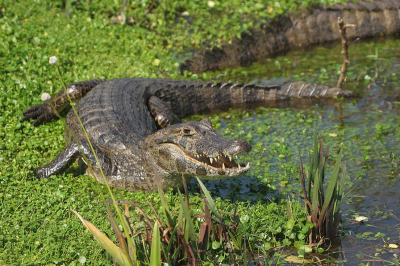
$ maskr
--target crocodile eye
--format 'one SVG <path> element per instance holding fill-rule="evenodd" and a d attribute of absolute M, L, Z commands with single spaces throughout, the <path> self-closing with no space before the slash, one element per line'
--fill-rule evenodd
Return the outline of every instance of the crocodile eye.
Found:
<path fill-rule="evenodd" d="M 183 135 L 188 136 L 194 135 L 194 131 L 190 129 L 186 128 L 183 128 L 181 132 L 182 132 Z"/>

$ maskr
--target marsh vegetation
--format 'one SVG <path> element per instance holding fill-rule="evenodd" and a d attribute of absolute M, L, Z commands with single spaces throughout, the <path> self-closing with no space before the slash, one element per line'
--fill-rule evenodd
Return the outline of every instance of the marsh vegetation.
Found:
<path fill-rule="evenodd" d="M 39 103 L 42 92 L 53 94 L 62 88 L 62 83 L 99 78 L 141 77 L 178 78 L 178 64 L 195 50 L 205 45 L 217 45 L 260 22 L 259 18 L 276 15 L 299 6 L 295 1 L 271 1 L 265 4 L 236 1 L 220 3 L 167 1 L 151 8 L 152 1 L 130 1 L 125 7 L 118 1 L 34 1 L 30 4 L 5 0 L 0 5 L 0 103 L 2 110 L 0 121 L 0 264 L 51 265 L 110 264 L 111 258 L 94 240 L 70 209 L 77 211 L 117 243 L 117 239 L 107 219 L 107 189 L 88 176 L 80 174 L 77 164 L 65 174 L 38 181 L 29 169 L 47 163 L 64 148 L 64 119 L 39 127 L 32 127 L 28 122 L 20 123 L 21 111 L 35 103 Z M 237 261 L 250 261 L 249 255 L 261 255 L 270 263 L 284 263 L 284 257 L 311 253 L 304 247 L 311 227 L 303 203 L 296 196 L 302 193 L 298 172 L 299 152 L 305 162 L 313 144 L 313 124 L 316 120 L 318 134 L 330 151 L 327 161 L 327 173 L 331 173 L 343 142 L 343 159 L 347 170 L 343 180 L 344 197 L 342 201 L 343 235 L 340 249 L 321 247 L 327 256 L 319 259 L 360 264 L 373 260 L 393 264 L 398 263 L 399 219 L 398 197 L 400 189 L 398 148 L 400 143 L 399 118 L 399 40 L 362 40 L 349 48 L 351 59 L 344 88 L 360 93 L 362 98 L 352 101 L 339 101 L 333 105 L 310 105 L 300 108 L 259 108 L 225 111 L 207 115 L 222 134 L 230 138 L 244 138 L 252 143 L 253 149 L 245 159 L 252 162 L 252 170 L 241 178 L 204 182 L 214 199 L 216 208 L 223 213 L 237 213 L 229 217 L 240 225 L 240 239 L 247 239 L 246 246 L 238 246 Z M 340 44 L 297 51 L 244 68 L 186 76 L 185 79 L 222 79 L 248 81 L 256 79 L 289 78 L 335 85 L 341 64 Z M 135 203 L 148 213 L 164 213 L 163 203 L 157 193 L 132 192 L 112 189 L 115 198 Z M 191 216 L 203 214 L 206 206 L 196 181 L 188 185 Z M 208 244 L 216 262 L 231 262 L 232 251 L 222 241 L 214 240 Z M 171 210 L 182 203 L 179 194 L 169 191 L 164 194 Z M 61 79 L 48 61 L 52 55 L 58 56 Z M 202 115 L 187 118 L 201 120 Z M 305 4 L 319 1 L 301 1 Z"/>

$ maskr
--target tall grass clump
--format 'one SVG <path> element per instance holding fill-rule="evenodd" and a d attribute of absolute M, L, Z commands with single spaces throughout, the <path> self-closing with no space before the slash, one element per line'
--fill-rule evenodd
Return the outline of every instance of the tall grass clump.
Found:
<path fill-rule="evenodd" d="M 146 214 L 140 206 L 134 202 L 122 201 L 116 202 L 124 205 L 124 221 L 118 221 L 126 223 L 128 231 L 122 233 L 109 205 L 114 202 L 106 200 L 108 217 L 119 245 L 113 242 L 92 224 L 77 213 L 73 211 L 100 244 L 119 265 L 159 265 L 164 262 L 170 265 L 201 265 L 205 261 L 214 261 L 218 264 L 217 255 L 220 246 L 224 253 L 224 261 L 230 261 L 233 265 L 237 265 L 236 253 L 241 252 L 246 252 L 246 246 L 238 225 L 239 221 L 236 214 L 224 213 L 218 210 L 210 194 L 202 182 L 197 179 L 204 197 L 204 208 L 199 215 L 193 215 L 190 206 L 187 192 L 185 197 L 178 191 L 180 201 L 179 210 L 173 211 L 168 204 L 164 193 L 160 187 L 159 192 L 162 212 L 158 213 L 152 205 L 153 214 Z M 132 208 L 139 215 L 131 216 Z"/>
<path fill-rule="evenodd" d="M 324 184 L 329 153 L 328 148 L 324 154 L 322 140 L 318 136 L 314 128 L 314 138 L 313 151 L 309 156 L 309 163 L 308 170 L 305 169 L 301 160 L 299 166 L 299 176 L 301 183 L 303 195 L 301 197 L 306 206 L 307 216 L 307 220 L 312 222 L 314 227 L 309 230 L 309 245 L 317 245 L 330 244 L 334 241 L 337 231 L 341 216 L 340 204 L 343 196 L 343 183 L 345 172 L 345 168 L 342 164 L 343 150 L 343 145 L 342 145 L 333 170 L 325 190 Z M 342 177 L 340 179 L 340 171 L 342 167 L 343 169 L 341 173 Z"/>

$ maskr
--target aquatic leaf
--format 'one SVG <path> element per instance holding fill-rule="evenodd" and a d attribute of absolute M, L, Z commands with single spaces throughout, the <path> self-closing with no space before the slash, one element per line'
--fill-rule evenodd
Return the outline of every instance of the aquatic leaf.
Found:
<path fill-rule="evenodd" d="M 209 231 L 208 227 L 207 222 L 203 222 L 200 227 L 198 243 L 199 243 L 199 245 L 204 243 L 207 242 Z M 205 248 L 205 244 L 204 247 L 202 248 Z"/>
<path fill-rule="evenodd" d="M 282 243 L 287 246 L 291 245 L 291 241 L 290 240 L 285 238 L 286 239 L 283 239 Z"/>
<path fill-rule="evenodd" d="M 213 241 L 212 244 L 212 249 L 216 249 L 220 248 L 221 245 L 220 242 L 216 241 Z"/>
<path fill-rule="evenodd" d="M 168 254 L 168 256 L 164 256 L 167 261 L 171 258 L 174 258 L 177 253 L 179 253 L 180 249 L 176 247 L 180 247 L 178 243 L 177 245 L 178 239 L 177 237 L 171 237 L 171 239 L 170 239 L 167 247 L 166 250 L 163 250 L 164 254 Z M 170 235 L 173 236 L 177 236 L 178 226 L 177 224 L 173 229 Z M 174 264 L 170 264 L 168 265 L 172 265 Z M 165 236 L 165 233 L 164 234 Z"/>
<path fill-rule="evenodd" d="M 356 219 L 355 220 L 359 222 L 362 222 L 370 220 L 367 218 L 369 217 L 362 216 L 358 216 L 354 218 Z"/>
<path fill-rule="evenodd" d="M 190 242 L 196 240 L 196 237 L 193 223 L 192 218 L 190 214 L 190 210 L 187 207 L 183 199 L 181 194 L 178 189 L 179 199 L 180 197 L 181 208 L 183 211 L 185 219 L 185 229 L 184 227 L 185 237 L 186 241 Z"/>
<path fill-rule="evenodd" d="M 208 207 L 207 200 L 208 199 L 204 199 L 205 205 L 204 211 L 205 221 L 202 223 L 198 237 L 198 248 L 200 252 L 201 259 L 204 259 L 205 252 L 201 252 L 207 250 L 211 232 L 215 232 L 215 229 L 212 223 L 211 218 L 211 214 Z"/>
<path fill-rule="evenodd" d="M 220 221 L 221 219 L 221 218 L 218 212 L 214 202 L 209 192 L 202 182 L 197 176 L 196 178 L 207 200 L 208 206 L 214 214 Z"/>
<path fill-rule="evenodd" d="M 291 255 L 288 256 L 284 258 L 285 261 L 290 263 L 299 264 L 303 265 L 304 264 L 312 263 L 312 260 L 308 259 L 305 259 L 297 256 Z"/>
<path fill-rule="evenodd" d="M 91 232 L 94 237 L 100 244 L 116 261 L 119 265 L 133 265 L 132 261 L 129 258 L 121 249 L 117 246 L 105 235 L 92 224 L 91 223 L 87 221 L 74 210 L 72 210 L 73 213 L 78 216 L 78 217 L 86 228 Z"/>
<path fill-rule="evenodd" d="M 304 250 L 305 253 L 311 253 L 312 251 L 312 247 L 308 245 L 304 245 L 300 247 L 299 250 Z"/>
<path fill-rule="evenodd" d="M 161 204 L 163 208 L 164 215 L 165 215 L 167 219 L 166 218 L 166 222 L 168 226 L 169 227 L 175 227 L 176 225 L 176 224 L 173 219 L 166 200 L 165 195 L 162 188 L 161 189 L 161 185 L 158 185 L 157 187 L 160 198 Z"/>
<path fill-rule="evenodd" d="M 111 209 L 108 203 L 106 203 L 107 215 L 108 213 L 109 220 L 113 229 L 114 233 L 116 236 L 119 242 L 120 246 L 121 247 L 125 254 L 129 254 L 128 248 L 127 248 L 125 240 L 117 223 L 116 220 L 111 211 Z M 132 259 L 132 256 L 131 257 Z"/>
<path fill-rule="evenodd" d="M 78 260 L 81 264 L 85 264 L 87 260 L 85 256 L 81 255 L 81 257 L 80 255 Z"/>
<path fill-rule="evenodd" d="M 286 228 L 290 230 L 292 230 L 294 226 L 295 222 L 293 218 L 291 218 L 291 220 L 290 218 L 286 224 Z"/>
<path fill-rule="evenodd" d="M 159 227 L 157 220 L 154 224 L 153 230 L 151 247 L 150 260 L 150 266 L 159 266 L 161 262 L 161 244 L 159 228 Z"/>
<path fill-rule="evenodd" d="M 326 191 L 326 196 L 325 201 L 321 209 L 321 214 L 319 219 L 319 223 L 321 223 L 323 219 L 328 208 L 329 203 L 330 203 L 336 187 L 337 181 L 339 177 L 339 173 L 341 165 L 341 162 L 343 154 L 343 145 L 342 143 L 341 147 L 334 169 L 332 173 L 331 178 Z"/>
<path fill-rule="evenodd" d="M 249 220 L 249 216 L 247 215 L 241 215 L 240 218 L 240 222 L 245 223 L 247 223 Z"/>
<path fill-rule="evenodd" d="M 271 249 L 271 244 L 268 242 L 262 244 L 262 248 L 265 250 L 267 250 Z"/>
<path fill-rule="evenodd" d="M 319 162 L 318 164 L 318 142 L 317 133 L 315 127 L 315 123 L 314 125 L 314 134 L 313 138 L 314 142 L 313 149 L 313 156 L 310 155 L 310 159 L 308 177 L 308 199 L 312 199 L 312 184 L 314 183 L 315 175 L 315 170 L 318 166 Z"/>
<path fill-rule="evenodd" d="M 317 219 L 319 211 L 319 195 L 320 183 L 318 179 L 319 175 L 319 169 L 316 169 L 315 174 L 315 176 L 317 180 L 315 180 L 313 189 L 312 194 L 312 211 L 311 215 L 312 221 L 315 226 L 318 226 L 317 221 Z"/>

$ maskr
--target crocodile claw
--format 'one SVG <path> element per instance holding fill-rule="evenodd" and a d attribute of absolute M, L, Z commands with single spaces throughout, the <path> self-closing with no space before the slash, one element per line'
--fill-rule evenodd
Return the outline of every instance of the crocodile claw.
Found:
<path fill-rule="evenodd" d="M 40 180 L 45 177 L 46 177 L 41 170 L 42 167 L 34 168 L 36 167 L 30 166 L 25 166 L 25 170 L 26 169 L 33 172 L 36 179 Z"/>
<path fill-rule="evenodd" d="M 38 126 L 45 123 L 50 121 L 58 117 L 54 110 L 47 104 L 46 103 L 42 104 L 36 105 L 24 111 L 23 114 L 24 115 L 20 120 L 20 122 L 26 121 L 31 119 L 32 118 L 36 119 L 32 124 L 32 126 Z"/>
<path fill-rule="evenodd" d="M 37 167 L 39 168 L 34 168 L 32 169 L 35 174 L 35 176 L 38 180 L 42 180 L 41 179 L 49 177 L 49 175 L 48 175 L 43 167 Z"/>

